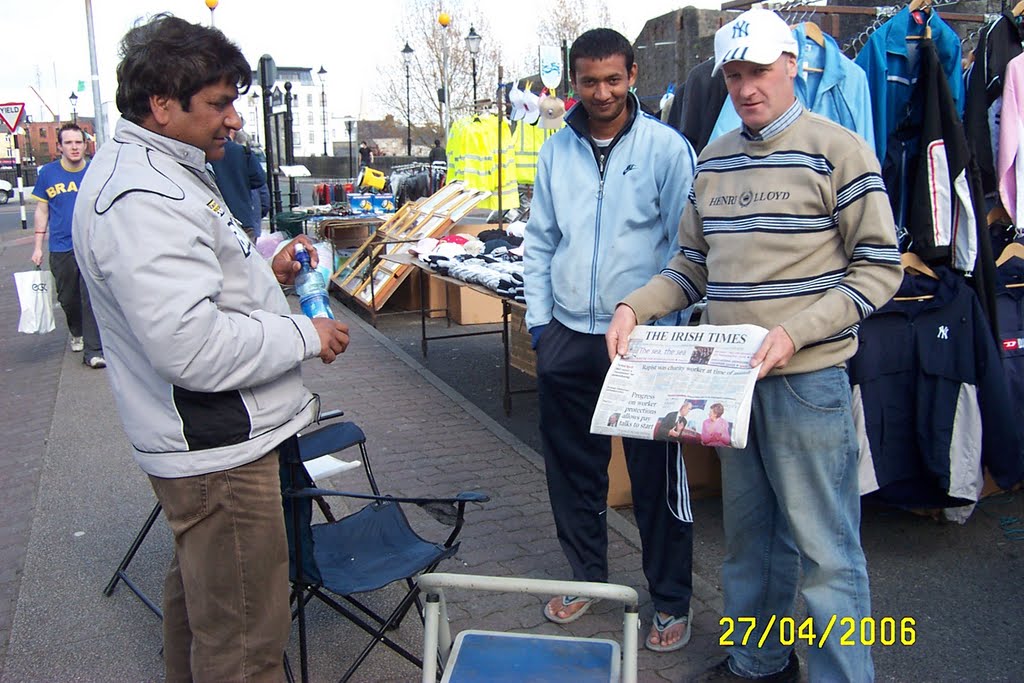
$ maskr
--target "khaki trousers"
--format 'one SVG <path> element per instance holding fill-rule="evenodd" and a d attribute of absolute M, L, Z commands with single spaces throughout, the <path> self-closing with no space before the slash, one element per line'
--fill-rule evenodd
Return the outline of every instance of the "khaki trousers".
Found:
<path fill-rule="evenodd" d="M 273 451 L 254 462 L 229 470 L 193 477 L 170 479 L 150 477 L 151 484 L 164 511 L 174 537 L 174 555 L 165 581 L 163 630 L 166 682 L 283 682 L 283 656 L 290 629 L 288 558 L 280 489 L 278 450 Z"/>

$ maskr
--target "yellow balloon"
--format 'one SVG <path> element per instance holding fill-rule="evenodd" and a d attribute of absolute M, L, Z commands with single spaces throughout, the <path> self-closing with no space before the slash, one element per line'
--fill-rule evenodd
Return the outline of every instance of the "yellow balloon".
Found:
<path fill-rule="evenodd" d="M 451 19 L 450 15 L 445 12 L 439 13 L 438 20 L 439 24 L 443 27 L 449 26 Z"/>
<path fill-rule="evenodd" d="M 205 0 L 205 4 L 210 10 L 214 10 L 218 5 L 219 4 L 219 0 Z"/>

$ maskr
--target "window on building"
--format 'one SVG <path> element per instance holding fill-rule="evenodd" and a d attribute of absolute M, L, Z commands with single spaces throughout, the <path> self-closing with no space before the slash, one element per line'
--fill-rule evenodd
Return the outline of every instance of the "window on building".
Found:
<path fill-rule="evenodd" d="M 315 134 L 313 130 L 309 130 L 308 140 L 311 145 L 315 144 Z"/>
<path fill-rule="evenodd" d="M 309 111 L 307 114 L 307 123 L 309 126 L 313 126 L 315 124 L 314 113 L 313 111 Z"/>
<path fill-rule="evenodd" d="M 314 105 L 314 98 L 313 94 L 307 94 L 307 106 L 309 107 L 313 107 Z"/>
<path fill-rule="evenodd" d="M 40 128 L 39 131 L 39 135 L 41 139 L 43 139 L 47 138 L 47 129 L 45 128 Z"/>

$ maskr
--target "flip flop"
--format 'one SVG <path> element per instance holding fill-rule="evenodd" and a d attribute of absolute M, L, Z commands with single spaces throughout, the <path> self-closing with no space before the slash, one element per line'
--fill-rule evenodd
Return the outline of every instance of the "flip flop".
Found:
<path fill-rule="evenodd" d="M 645 647 L 652 651 L 661 653 L 675 651 L 682 648 L 689 642 L 692 631 L 692 622 L 693 612 L 691 607 L 686 617 L 678 617 L 672 616 L 667 619 L 663 619 L 658 611 L 655 610 L 652 627 L 660 635 L 671 628 L 680 624 L 685 624 L 686 628 L 682 637 L 677 641 L 669 645 L 652 644 L 650 640 L 650 633 L 644 641 Z"/>
<path fill-rule="evenodd" d="M 562 618 L 557 615 L 557 611 L 552 611 L 550 607 L 551 600 L 544 604 L 543 613 L 546 618 L 553 623 L 562 624 L 566 624 L 574 622 L 585 614 L 598 600 L 579 596 L 561 596 L 562 607 L 566 607 L 580 603 L 583 603 L 582 607 L 566 618 Z"/>

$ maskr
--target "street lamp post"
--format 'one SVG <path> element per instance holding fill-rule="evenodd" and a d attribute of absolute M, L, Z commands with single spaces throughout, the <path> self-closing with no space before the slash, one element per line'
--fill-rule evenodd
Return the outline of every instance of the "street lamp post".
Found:
<path fill-rule="evenodd" d="M 106 117 L 100 92 L 100 84 L 98 72 L 98 66 L 93 23 L 92 6 L 91 0 L 86 0 L 86 18 L 91 70 L 91 79 L 94 113 L 94 123 L 95 149 L 99 148 L 107 139 Z"/>
<path fill-rule="evenodd" d="M 473 93 L 473 102 L 476 103 L 477 99 L 477 71 L 476 56 L 479 52 L 482 38 L 475 30 L 471 24 L 469 32 L 465 39 L 466 46 L 471 56 Z"/>
<path fill-rule="evenodd" d="M 407 41 L 401 53 L 404 61 L 407 89 L 407 108 L 406 112 L 407 122 L 407 156 L 411 157 L 411 100 L 410 77 L 410 69 L 411 59 L 414 51 L 409 45 Z"/>
<path fill-rule="evenodd" d="M 210 12 L 210 26 L 215 27 L 214 15 L 214 11 L 217 7 L 219 3 L 219 0 L 205 0 L 205 5 L 209 8 Z"/>
<path fill-rule="evenodd" d="M 348 141 L 348 156 L 349 166 L 348 166 L 350 175 L 354 178 L 353 141 L 352 131 L 353 129 L 353 121 L 350 117 L 345 123 Z"/>
<path fill-rule="evenodd" d="M 451 127 L 451 101 L 449 65 L 450 65 L 450 50 L 448 40 L 448 28 L 451 22 L 451 16 L 445 12 L 441 12 L 438 16 L 438 22 L 442 29 L 442 71 L 441 75 L 442 79 L 442 86 L 441 91 L 443 95 L 442 108 L 443 106 L 443 123 L 445 137 L 446 141 Z"/>
<path fill-rule="evenodd" d="M 253 117 L 255 128 L 254 140 L 255 146 L 259 147 L 261 146 L 260 137 L 260 124 L 259 120 L 260 116 L 260 111 L 256 103 L 261 99 L 256 93 L 254 86 L 249 92 L 248 98 Z"/>
<path fill-rule="evenodd" d="M 321 103 L 322 115 L 323 137 L 323 155 L 328 156 L 327 126 L 326 103 L 325 87 L 327 70 L 324 68 L 322 64 L 317 74 L 320 80 L 321 86 Z"/>
<path fill-rule="evenodd" d="M 72 110 L 72 122 L 77 124 L 77 106 L 78 96 L 73 90 L 69 98 Z"/>

